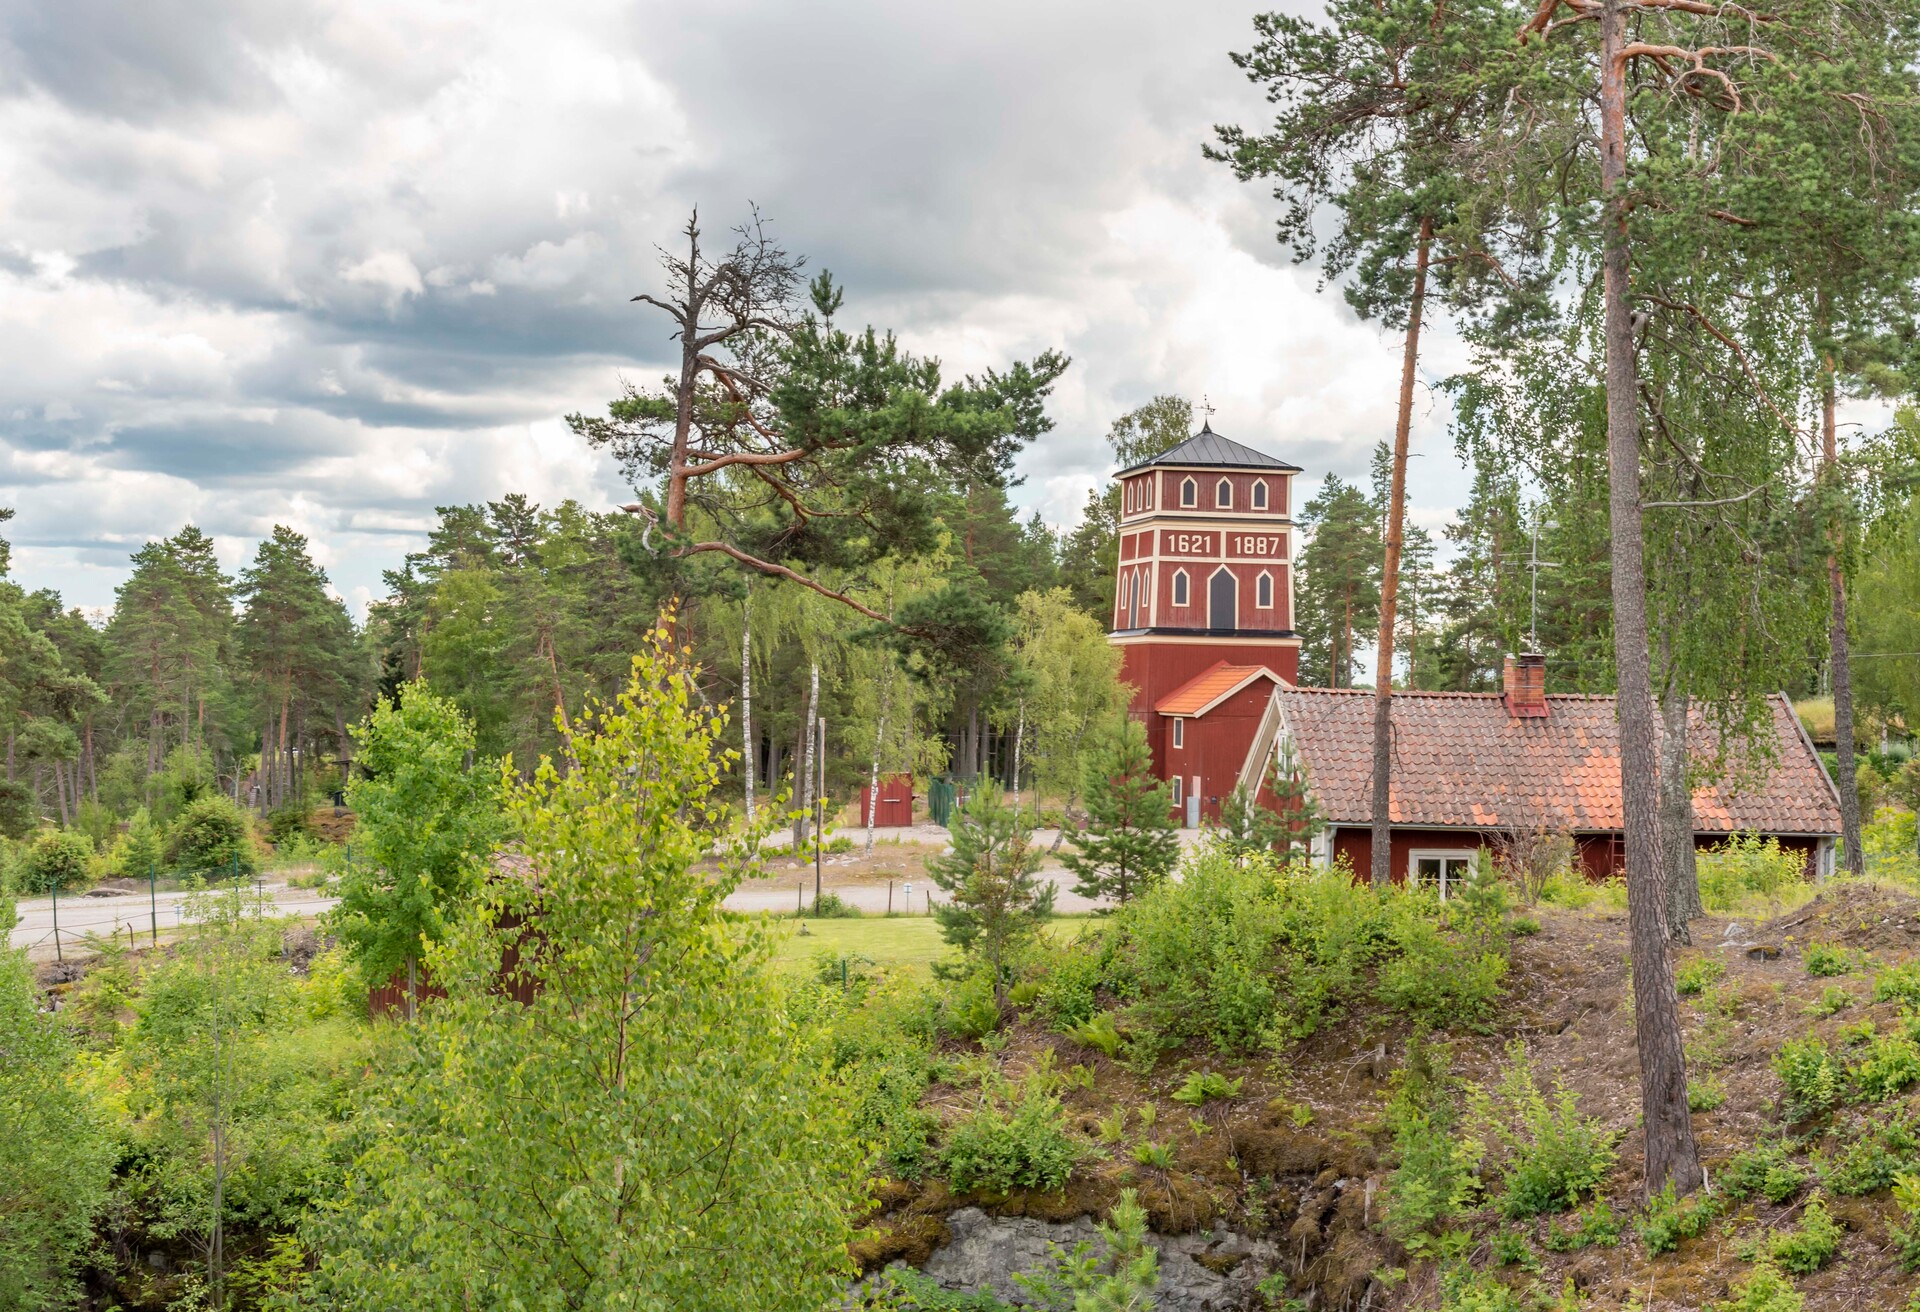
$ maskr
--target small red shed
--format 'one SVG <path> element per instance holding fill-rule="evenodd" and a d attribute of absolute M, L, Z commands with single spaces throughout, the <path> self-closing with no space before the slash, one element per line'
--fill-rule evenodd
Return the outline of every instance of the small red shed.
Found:
<path fill-rule="evenodd" d="M 879 781 L 877 802 L 874 797 L 875 791 L 871 785 L 862 789 L 857 824 L 864 826 L 871 810 L 875 827 L 909 827 L 913 822 L 913 779 L 911 773 L 901 773 L 884 777 Z"/>

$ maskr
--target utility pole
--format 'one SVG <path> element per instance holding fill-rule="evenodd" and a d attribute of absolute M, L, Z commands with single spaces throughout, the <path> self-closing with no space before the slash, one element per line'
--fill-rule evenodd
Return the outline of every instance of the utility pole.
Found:
<path fill-rule="evenodd" d="M 1527 566 L 1531 574 L 1530 591 L 1530 603 L 1529 650 L 1538 653 L 1537 620 L 1538 608 L 1537 593 L 1539 573 L 1541 569 L 1559 568 L 1558 562 L 1544 562 L 1539 559 L 1538 542 L 1540 519 L 1540 507 L 1536 505 L 1533 518 L 1531 555 Z"/>

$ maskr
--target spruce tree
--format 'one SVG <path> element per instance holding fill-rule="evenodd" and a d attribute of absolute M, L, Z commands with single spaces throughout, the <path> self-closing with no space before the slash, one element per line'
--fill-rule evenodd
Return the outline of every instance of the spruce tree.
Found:
<path fill-rule="evenodd" d="M 928 874 L 950 899 L 932 908 L 943 938 L 990 972 L 999 1007 L 1006 1008 L 1006 969 L 1019 948 L 1052 913 L 1053 885 L 1036 877 L 1043 860 L 1043 851 L 1031 841 L 1031 829 L 993 786 L 979 786 L 953 822 L 950 850 L 925 862 Z"/>
<path fill-rule="evenodd" d="M 1219 822 L 1209 836 L 1216 846 L 1241 860 L 1255 855 L 1272 854 L 1284 864 L 1308 857 L 1312 840 L 1324 827 L 1324 817 L 1311 792 L 1306 773 L 1290 739 L 1282 738 L 1268 769 L 1264 787 L 1274 800 L 1270 807 L 1243 787 L 1238 787 L 1222 802 Z"/>
<path fill-rule="evenodd" d="M 1087 828 L 1073 839 L 1076 850 L 1063 856 L 1063 862 L 1079 879 L 1074 892 L 1088 898 L 1108 897 L 1122 905 L 1167 877 L 1179 856 L 1170 785 L 1154 777 L 1144 727 L 1130 718 L 1105 736 L 1086 766 Z"/>

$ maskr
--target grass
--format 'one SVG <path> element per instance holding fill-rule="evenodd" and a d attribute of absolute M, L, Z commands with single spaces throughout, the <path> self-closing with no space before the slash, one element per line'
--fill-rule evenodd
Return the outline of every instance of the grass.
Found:
<path fill-rule="evenodd" d="M 783 968 L 809 968 L 820 952 L 863 956 L 882 968 L 902 968 L 925 976 L 932 961 L 953 951 L 940 940 L 937 922 L 929 916 L 867 917 L 857 919 L 804 921 L 806 936 L 797 933 L 797 923 L 785 918 L 774 922 L 778 936 L 773 960 Z M 1045 929 L 1056 941 L 1073 942 L 1092 922 L 1092 917 L 1058 917 Z"/>

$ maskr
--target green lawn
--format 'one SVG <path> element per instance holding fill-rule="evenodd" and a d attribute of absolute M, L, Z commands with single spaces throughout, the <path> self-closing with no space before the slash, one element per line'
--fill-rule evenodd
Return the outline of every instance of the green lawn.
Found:
<path fill-rule="evenodd" d="M 776 964 L 792 968 L 808 968 L 819 953 L 864 956 L 881 967 L 904 967 L 919 973 L 927 972 L 930 962 L 953 951 L 940 940 L 937 922 L 927 916 L 873 917 L 853 919 L 779 920 L 774 922 L 779 937 L 775 955 Z M 1046 931 L 1058 941 L 1073 941 L 1092 923 L 1089 917 L 1063 917 L 1050 922 Z M 802 924 L 807 934 L 797 933 Z"/>

